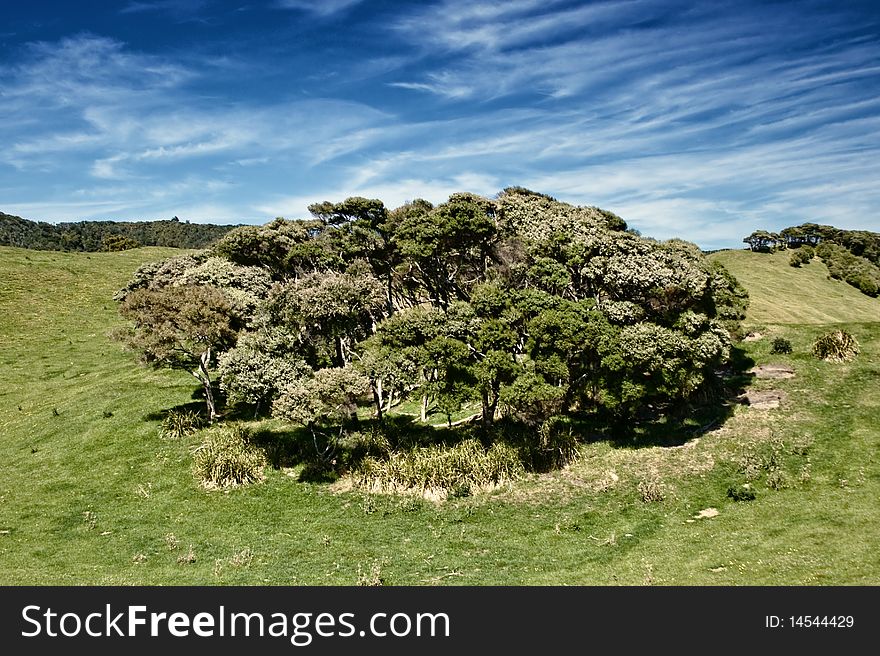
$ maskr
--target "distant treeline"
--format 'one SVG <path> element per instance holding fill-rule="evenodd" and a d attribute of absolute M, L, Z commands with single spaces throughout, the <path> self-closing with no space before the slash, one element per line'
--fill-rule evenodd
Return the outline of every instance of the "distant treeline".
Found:
<path fill-rule="evenodd" d="M 0 212 L 0 245 L 42 250 L 75 251 L 115 251 L 142 246 L 158 246 L 191 249 L 205 248 L 237 226 L 181 222 L 177 217 L 167 220 L 129 222 L 113 221 L 88 221 L 57 223 L 36 222 Z"/>
<path fill-rule="evenodd" d="M 862 230 L 846 230 L 827 225 L 806 223 L 799 226 L 789 227 L 777 232 L 757 230 L 743 240 L 753 251 L 772 252 L 788 248 L 803 249 L 810 252 L 791 255 L 791 266 L 798 266 L 809 262 L 813 255 L 819 256 L 828 268 L 831 277 L 845 281 L 869 296 L 877 297 L 880 292 L 880 233 Z"/>

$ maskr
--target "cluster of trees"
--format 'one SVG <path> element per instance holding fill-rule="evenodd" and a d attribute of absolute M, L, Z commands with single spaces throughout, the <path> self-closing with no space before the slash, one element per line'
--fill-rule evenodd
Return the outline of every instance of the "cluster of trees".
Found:
<path fill-rule="evenodd" d="M 55 224 L 43 222 L 36 222 L 0 212 L 0 245 L 12 246 L 40 250 L 77 251 L 91 252 L 124 250 L 141 246 L 160 246 L 190 249 L 199 249 L 207 247 L 235 227 L 228 225 L 200 224 L 179 221 L 176 217 L 168 220 L 133 222 L 101 221 L 64 222 Z"/>
<path fill-rule="evenodd" d="M 832 278 L 842 280 L 855 287 L 865 294 L 876 298 L 880 289 L 880 268 L 866 258 L 857 256 L 843 246 L 830 242 L 825 242 L 816 249 L 816 253 L 826 265 Z"/>
<path fill-rule="evenodd" d="M 754 252 L 774 252 L 778 250 L 784 249 L 788 246 L 788 242 L 780 233 L 763 230 L 756 230 L 744 239 L 743 242 L 749 245 L 750 250 Z"/>
<path fill-rule="evenodd" d="M 763 230 L 755 231 L 743 240 L 752 251 L 771 252 L 788 248 L 797 250 L 790 256 L 790 264 L 795 267 L 808 263 L 815 254 L 828 266 L 831 277 L 845 281 L 869 296 L 877 296 L 880 289 L 880 233 L 861 230 L 846 230 L 827 225 L 805 223 L 798 226 L 788 227 L 776 233 Z"/>
<path fill-rule="evenodd" d="M 813 241 L 803 242 L 813 245 L 820 243 L 833 243 L 844 248 L 856 257 L 862 257 L 876 266 L 880 266 L 880 233 L 863 230 L 846 230 L 827 225 L 820 225 L 807 223 L 800 226 L 783 230 L 782 234 L 805 235 L 811 235 Z"/>
<path fill-rule="evenodd" d="M 152 364 L 187 368 L 203 385 L 210 419 L 217 415 L 216 387 L 232 402 L 306 426 L 322 445 L 339 433 L 361 405 L 370 404 L 378 422 L 404 399 L 418 404 L 423 422 L 431 408 L 450 418 L 468 401 L 480 408 L 480 422 L 488 428 L 503 415 L 532 426 L 569 413 L 597 413 L 613 418 L 629 417 L 647 407 L 662 408 L 688 398 L 713 380 L 715 371 L 729 360 L 732 333 L 743 317 L 748 295 L 722 265 L 708 261 L 694 244 L 678 240 L 658 242 L 628 231 L 622 218 L 594 207 L 576 207 L 521 188 L 508 188 L 493 200 L 461 192 L 438 206 L 419 199 L 389 211 L 381 201 L 358 197 L 312 205 L 310 220 L 277 219 L 267 225 L 236 227 L 208 250 L 143 266 L 117 295 L 123 316 L 131 321 L 122 338 Z"/>
<path fill-rule="evenodd" d="M 815 249 L 811 246 L 806 245 L 795 249 L 790 253 L 789 264 L 793 267 L 798 268 L 804 264 L 808 264 L 815 256 Z"/>

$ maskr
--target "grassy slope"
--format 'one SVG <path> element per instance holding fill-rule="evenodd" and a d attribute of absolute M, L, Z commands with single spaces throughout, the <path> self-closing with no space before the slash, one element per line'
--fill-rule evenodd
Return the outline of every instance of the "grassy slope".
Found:
<path fill-rule="evenodd" d="M 156 414 L 190 400 L 196 385 L 185 374 L 142 370 L 105 335 L 117 321 L 111 296 L 140 262 L 160 257 L 158 248 L 115 254 L 60 254 L 0 248 L 0 563 L 0 583 L 205 584 L 352 584 L 376 562 L 387 582 L 395 584 L 806 584 L 877 584 L 880 580 L 878 540 L 880 484 L 880 411 L 876 392 L 880 378 L 880 324 L 850 324 L 865 350 L 854 364 L 834 366 L 806 356 L 817 326 L 778 327 L 796 346 L 793 357 L 770 356 L 767 340 L 746 344 L 752 358 L 791 363 L 799 377 L 775 383 L 789 394 L 789 402 L 778 410 L 763 412 L 738 407 L 724 426 L 678 448 L 615 448 L 604 442 L 585 444 L 580 460 L 565 471 L 526 480 L 488 495 L 441 504 L 330 490 L 327 486 L 301 483 L 279 471 L 270 471 L 266 483 L 224 494 L 201 491 L 189 470 L 194 442 L 161 440 Z M 727 487 L 745 480 L 735 464 L 744 450 L 765 451 L 773 441 L 781 442 L 788 487 L 776 492 L 757 480 L 758 500 L 736 504 L 726 497 Z M 656 479 L 665 487 L 665 501 L 647 504 L 639 498 L 638 483 Z M 715 519 L 688 520 L 707 506 L 721 511 Z M 191 544 L 196 562 L 177 562 Z"/>
<path fill-rule="evenodd" d="M 829 279 L 826 265 L 818 258 L 800 268 L 792 268 L 788 263 L 790 255 L 787 250 L 772 254 L 754 253 L 744 250 L 716 252 L 709 257 L 723 263 L 750 292 L 749 322 L 756 324 L 823 324 L 849 322 L 869 322 L 880 321 L 880 300 L 868 297 L 843 281 Z"/>

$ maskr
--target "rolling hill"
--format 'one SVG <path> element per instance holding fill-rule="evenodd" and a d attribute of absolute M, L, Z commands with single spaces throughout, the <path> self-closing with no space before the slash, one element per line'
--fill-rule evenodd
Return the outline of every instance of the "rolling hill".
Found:
<path fill-rule="evenodd" d="M 756 253 L 745 250 L 728 250 L 713 253 L 709 257 L 722 263 L 749 290 L 750 302 L 746 321 L 750 324 L 820 324 L 880 321 L 880 299 L 871 298 L 843 281 L 831 279 L 824 263 L 817 258 L 800 268 L 789 266 L 789 252 Z"/>

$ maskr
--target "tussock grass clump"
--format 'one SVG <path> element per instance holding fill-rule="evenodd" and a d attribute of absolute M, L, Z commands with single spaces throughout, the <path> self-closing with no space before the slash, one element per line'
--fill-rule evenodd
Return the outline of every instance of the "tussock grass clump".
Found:
<path fill-rule="evenodd" d="M 826 361 L 833 362 L 847 362 L 852 360 L 859 354 L 860 350 L 858 342 L 853 335 L 846 331 L 842 330 L 834 330 L 820 336 L 814 343 L 812 349 L 813 355 Z"/>
<path fill-rule="evenodd" d="M 162 422 L 160 432 L 162 436 L 167 438 L 178 439 L 194 433 L 204 427 L 204 421 L 201 415 L 197 412 L 190 410 L 176 410 L 172 409 L 167 413 Z"/>
<path fill-rule="evenodd" d="M 578 453 L 578 441 L 574 434 L 570 423 L 566 418 L 556 416 L 544 421 L 538 431 L 539 440 L 535 448 L 529 449 L 529 455 L 533 469 L 537 471 L 547 471 L 561 468 L 574 461 Z"/>
<path fill-rule="evenodd" d="M 250 442 L 248 431 L 240 427 L 230 426 L 221 426 L 207 432 L 203 443 L 194 452 L 193 473 L 206 489 L 227 488 L 249 484 L 262 480 L 266 461 L 264 453 Z"/>
<path fill-rule="evenodd" d="M 430 491 L 444 495 L 466 496 L 470 491 L 493 486 L 520 477 L 525 471 L 516 449 L 502 442 L 497 442 L 487 449 L 476 439 L 469 439 L 453 446 L 438 445 L 391 452 L 385 460 L 370 456 L 364 459 L 353 473 L 357 485 L 363 489 L 379 491 L 398 491 L 413 490 Z"/>
<path fill-rule="evenodd" d="M 639 482 L 637 487 L 641 500 L 645 503 L 657 503 L 663 501 L 666 497 L 666 486 L 663 482 L 658 471 L 652 470 Z"/>

